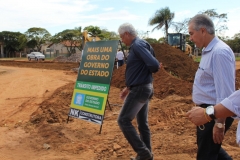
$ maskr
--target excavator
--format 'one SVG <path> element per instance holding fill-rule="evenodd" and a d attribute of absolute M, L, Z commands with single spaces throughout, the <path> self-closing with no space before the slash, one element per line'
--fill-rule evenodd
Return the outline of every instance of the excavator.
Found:
<path fill-rule="evenodd" d="M 194 55 L 192 53 L 192 47 L 188 44 L 186 42 L 186 35 L 181 33 L 168 33 L 168 44 L 175 48 L 179 49 L 185 53 L 187 55 L 193 59 L 194 59 Z"/>
<path fill-rule="evenodd" d="M 90 32 L 89 34 L 87 30 L 84 30 L 82 34 L 82 39 L 83 37 L 82 45 L 84 49 L 84 44 L 85 46 L 86 42 L 95 41 L 100 41 L 101 40 L 98 36 L 92 35 Z M 92 36 L 87 36 L 90 35 Z"/>

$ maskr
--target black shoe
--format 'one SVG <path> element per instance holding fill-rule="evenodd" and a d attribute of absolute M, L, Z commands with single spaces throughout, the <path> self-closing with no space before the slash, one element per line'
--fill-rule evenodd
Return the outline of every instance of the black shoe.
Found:
<path fill-rule="evenodd" d="M 130 160 L 153 160 L 153 155 L 151 154 L 146 154 L 144 155 L 140 155 L 142 156 L 138 155 L 135 157 L 131 157 Z"/>

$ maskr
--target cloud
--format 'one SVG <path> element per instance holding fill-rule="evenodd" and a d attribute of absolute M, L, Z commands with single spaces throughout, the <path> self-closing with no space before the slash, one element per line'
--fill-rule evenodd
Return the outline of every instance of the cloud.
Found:
<path fill-rule="evenodd" d="M 119 10 L 121 11 L 110 12 L 106 12 L 97 14 L 87 15 L 82 15 L 81 17 L 81 21 L 78 22 L 79 26 L 90 26 L 88 25 L 98 26 L 102 28 L 108 28 L 106 29 L 113 31 L 111 30 L 116 30 L 117 25 L 120 25 L 117 23 L 121 23 L 122 21 L 126 21 L 125 22 L 138 20 L 142 17 L 132 14 L 125 10 Z"/>
<path fill-rule="evenodd" d="M 96 15 L 97 19 L 102 20 L 136 20 L 140 18 L 140 17 L 130 13 L 126 10 L 122 10 L 115 12 L 111 12 L 101 13 Z"/>
<path fill-rule="evenodd" d="M 105 8 L 102 10 L 106 11 L 110 11 L 115 9 L 112 7 L 108 7 L 110 8 Z"/>
<path fill-rule="evenodd" d="M 40 27 L 45 28 L 62 25 L 70 24 L 78 22 L 81 18 L 82 15 L 86 15 L 87 12 L 94 10 L 98 8 L 95 4 L 89 4 L 88 0 L 75 1 L 63 0 L 25 0 L 23 4 L 13 0 L 8 0 L 1 4 L 0 8 L 1 12 L 1 21 L 6 23 L 1 23 L 0 30 L 5 30 L 14 31 L 15 28 L 28 30 L 28 28 L 35 27 Z M 12 5 L 16 3 L 18 5 Z"/>
<path fill-rule="evenodd" d="M 183 21 L 184 19 L 189 18 L 189 16 L 191 13 L 191 11 L 187 10 L 186 10 L 179 12 L 175 12 L 175 16 L 173 20 L 176 21 Z"/>
<path fill-rule="evenodd" d="M 236 8 L 233 8 L 227 11 L 227 13 L 234 13 L 240 11 L 240 7 Z"/>
<path fill-rule="evenodd" d="M 139 3 L 143 3 L 141 2 L 146 3 L 154 3 L 156 1 L 154 0 L 129 0 L 131 1 Z"/>
<path fill-rule="evenodd" d="M 67 0 L 26 0 L 22 3 L 18 5 L 13 5 L 13 3 L 17 4 L 17 2 L 13 0 L 10 0 L 0 6 L 1 14 L 1 21 L 6 23 L 1 23 L 0 27 L 0 31 L 6 30 L 9 31 L 17 31 L 24 32 L 28 29 L 32 27 L 39 27 L 44 28 L 48 30 L 50 27 L 53 31 L 54 26 L 55 27 L 60 29 L 60 27 L 67 29 L 72 29 L 68 27 L 71 26 L 73 28 L 77 26 L 86 26 L 93 25 L 102 26 L 100 25 L 108 26 L 110 22 L 108 21 L 115 21 L 122 20 L 126 21 L 137 20 L 141 17 L 131 13 L 127 9 L 119 10 L 115 10 L 111 7 L 107 8 L 102 8 L 94 4 L 90 4 L 88 0 L 80 0 L 82 1 L 74 0 L 71 1 Z"/>

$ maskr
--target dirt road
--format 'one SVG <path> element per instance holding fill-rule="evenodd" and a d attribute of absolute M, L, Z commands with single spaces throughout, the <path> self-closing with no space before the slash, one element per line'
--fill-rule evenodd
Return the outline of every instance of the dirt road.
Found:
<path fill-rule="evenodd" d="M 1 70 L 0 79 L 1 83 L 0 88 L 1 91 L 0 96 L 1 96 L 0 103 L 1 114 L 0 119 L 0 159 L 8 160 L 39 159 L 45 159 L 38 157 L 39 151 L 32 149 L 39 145 L 43 145 L 42 143 L 34 145 L 35 144 L 31 141 L 35 138 L 31 138 L 31 134 L 26 131 L 23 126 L 27 127 L 32 114 L 37 110 L 42 102 L 47 99 L 53 94 L 56 89 L 69 83 L 73 83 L 75 80 L 75 75 L 69 75 L 64 71 L 51 70 L 39 69 L 19 68 L 13 67 L 6 67 L 0 66 Z"/>
<path fill-rule="evenodd" d="M 101 135 L 99 134 L 100 126 L 91 123 L 76 119 L 71 119 L 67 125 L 66 120 L 73 89 L 77 74 L 71 71 L 72 66 L 70 67 L 66 65 L 64 70 L 56 70 L 42 69 L 30 67 L 28 68 L 19 66 L 14 63 L 12 67 L 0 65 L 0 88 L 1 92 L 0 107 L 1 111 L 0 122 L 0 160 L 24 160 L 28 159 L 37 160 L 71 160 L 75 159 L 84 160 L 113 160 L 117 159 L 122 160 L 128 159 L 130 155 L 135 155 L 131 148 L 120 131 L 116 121 L 119 112 L 122 104 L 118 97 L 120 90 L 119 88 L 111 87 L 109 98 L 111 109 L 107 107 Z M 195 134 L 195 126 L 182 116 L 193 105 L 191 101 L 191 96 L 179 96 L 174 94 L 161 100 L 155 97 L 150 104 L 149 119 L 152 135 L 153 151 L 155 155 L 155 160 L 177 160 L 181 159 L 188 160 L 194 160 L 196 155 Z M 236 121 L 226 136 L 223 145 L 223 146 L 234 159 L 240 159 L 239 152 L 240 150 L 235 143 Z M 63 64 L 57 64 L 54 68 Z"/>

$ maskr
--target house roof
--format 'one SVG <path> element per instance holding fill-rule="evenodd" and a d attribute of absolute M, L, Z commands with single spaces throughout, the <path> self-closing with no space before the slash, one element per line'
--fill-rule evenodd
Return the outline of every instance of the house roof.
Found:
<path fill-rule="evenodd" d="M 72 41 L 74 42 L 68 41 L 64 41 L 60 43 L 66 46 L 80 46 L 82 44 L 77 41 Z"/>
<path fill-rule="evenodd" d="M 69 41 L 65 41 L 58 43 L 61 44 L 67 47 L 74 46 L 81 46 L 81 43 L 80 43 L 76 41 L 73 42 Z M 48 48 L 55 44 L 56 43 L 52 43 L 48 45 Z M 71 44 L 72 43 L 74 44 Z"/>

